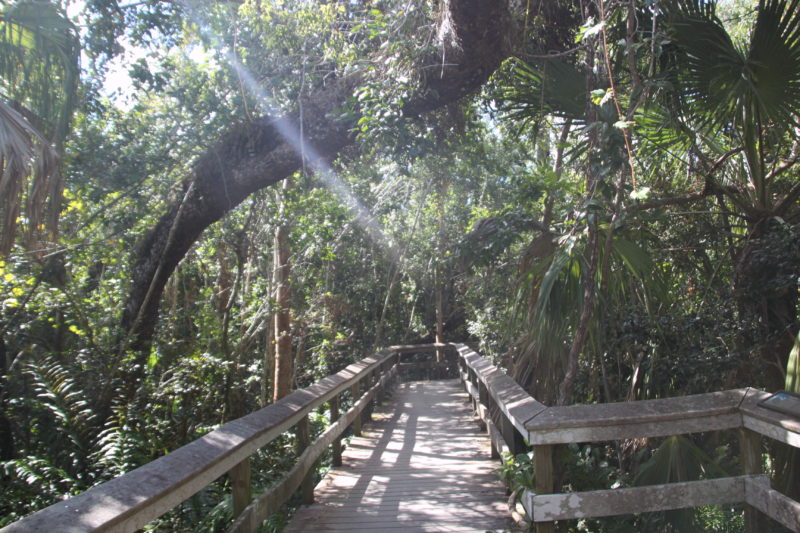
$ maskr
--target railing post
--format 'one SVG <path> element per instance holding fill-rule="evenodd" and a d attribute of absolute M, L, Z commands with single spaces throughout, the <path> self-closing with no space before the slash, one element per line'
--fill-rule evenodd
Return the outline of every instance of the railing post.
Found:
<path fill-rule="evenodd" d="M 297 452 L 299 456 L 311 443 L 310 424 L 308 414 L 301 419 L 297 426 L 298 448 Z M 316 469 L 312 467 L 306 475 L 303 480 L 300 487 L 302 503 L 309 505 L 314 503 L 314 477 L 316 474 Z"/>
<path fill-rule="evenodd" d="M 376 396 L 375 405 L 377 407 L 383 404 L 386 397 L 386 392 L 389 385 L 387 380 L 384 384 L 384 386 L 380 387 Z M 387 364 L 385 360 L 378 368 L 378 370 L 376 373 L 376 383 L 379 383 L 383 379 L 387 372 Z"/>
<path fill-rule="evenodd" d="M 538 445 L 533 447 L 534 459 L 534 469 L 536 494 L 552 494 L 554 489 L 553 458 L 553 445 Z M 555 522 L 541 522 L 536 524 L 536 533 L 554 533 L 555 529 Z M 529 510 L 533 514 L 534 510 Z M 536 516 L 531 516 L 534 520 Z"/>
<path fill-rule="evenodd" d="M 485 384 L 481 381 L 478 382 L 479 399 L 480 403 L 488 409 L 490 405 L 489 394 L 488 389 Z"/>
<path fill-rule="evenodd" d="M 369 422 L 371 419 L 371 412 L 372 402 L 370 399 L 365 405 L 360 417 L 362 425 Z M 372 378 L 371 380 L 372 372 L 368 373 L 362 378 L 360 388 L 362 394 L 366 394 L 370 389 L 372 385 Z"/>
<path fill-rule="evenodd" d="M 233 515 L 234 519 L 240 515 L 243 511 L 251 502 L 251 462 L 249 456 L 231 469 L 228 473 L 232 483 Z"/>
<path fill-rule="evenodd" d="M 509 419 L 502 411 L 500 414 L 502 427 L 501 430 L 502 434 L 512 456 L 513 456 L 527 452 L 527 447 L 523 438 Z"/>
<path fill-rule="evenodd" d="M 364 387 L 365 392 L 370 390 L 376 382 L 376 370 L 372 370 L 365 378 L 366 384 Z M 367 404 L 365 408 L 366 421 L 369 422 L 372 420 L 372 416 L 374 409 L 376 405 L 376 400 L 372 398 Z"/>
<path fill-rule="evenodd" d="M 739 428 L 740 457 L 743 473 L 747 475 L 755 475 L 763 473 L 763 467 L 761 451 L 761 436 L 757 433 L 745 428 Z M 763 522 L 760 512 L 755 508 L 750 505 L 744 505 L 745 532 L 750 533 L 758 533 L 763 531 Z"/>
<path fill-rule="evenodd" d="M 491 419 L 492 410 L 490 404 L 490 397 L 487 388 L 483 382 L 476 379 L 478 393 L 478 397 L 475 401 L 475 412 L 479 419 L 478 424 L 481 430 L 488 431 L 489 429 L 487 422 Z M 484 420 L 481 416 L 479 404 L 483 406 L 486 414 L 487 420 Z"/>
<path fill-rule="evenodd" d="M 468 377 L 470 381 L 473 385 L 475 390 L 479 390 L 478 384 L 479 382 L 476 373 L 472 368 L 468 368 Z M 476 414 L 479 414 L 478 406 L 479 398 L 475 398 L 474 396 L 470 395 L 471 401 L 472 399 L 473 409 Z"/>
<path fill-rule="evenodd" d="M 352 425 L 353 429 L 354 436 L 361 436 L 362 430 L 362 422 L 361 413 L 358 413 L 355 417 Z M 356 381 L 356 383 L 351 387 L 351 391 L 353 403 L 353 406 L 360 399 L 361 393 L 361 388 L 360 381 Z"/>
<path fill-rule="evenodd" d="M 496 445 L 494 439 L 490 438 L 493 436 L 487 430 L 487 433 L 489 433 L 490 439 L 489 438 L 490 444 L 490 458 L 493 459 L 501 459 L 502 457 L 500 450 L 498 450 Z"/>
<path fill-rule="evenodd" d="M 332 462 L 333 466 L 337 467 L 342 465 L 342 454 L 341 437 L 337 437 L 332 443 Z M 330 399 L 330 423 L 332 425 L 338 421 L 340 417 L 340 412 L 339 395 L 337 394 Z"/>

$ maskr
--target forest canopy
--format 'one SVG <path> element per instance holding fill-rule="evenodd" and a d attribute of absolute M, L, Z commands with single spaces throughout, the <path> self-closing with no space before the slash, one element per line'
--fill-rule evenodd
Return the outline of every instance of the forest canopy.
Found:
<path fill-rule="evenodd" d="M 513 1 L 507 0 L 254 0 L 232 1 L 0 0 L 0 402 L 1 526 L 65 497 L 122 474 L 391 343 L 471 341 L 545 404 L 633 401 L 744 387 L 800 392 L 800 165 L 800 0 Z M 229 513 L 211 489 L 154 525 L 165 531 L 213 530 Z M 282 469 L 279 444 L 263 454 L 265 482 Z M 797 479 L 797 459 L 775 463 L 778 477 Z M 633 448 L 612 454 L 629 467 L 645 456 Z"/>

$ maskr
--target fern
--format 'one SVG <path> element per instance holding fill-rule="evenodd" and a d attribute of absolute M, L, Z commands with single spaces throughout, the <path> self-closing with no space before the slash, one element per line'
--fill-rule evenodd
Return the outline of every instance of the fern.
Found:
<path fill-rule="evenodd" d="M 33 359 L 27 363 L 26 373 L 36 394 L 38 406 L 50 414 L 55 425 L 53 427 L 61 438 L 59 445 L 70 443 L 64 451 L 70 454 L 76 467 L 86 466 L 86 460 L 92 449 L 95 438 L 96 416 L 86 399 L 88 396 L 72 374 L 71 370 L 52 357 L 45 357 L 40 361 Z"/>

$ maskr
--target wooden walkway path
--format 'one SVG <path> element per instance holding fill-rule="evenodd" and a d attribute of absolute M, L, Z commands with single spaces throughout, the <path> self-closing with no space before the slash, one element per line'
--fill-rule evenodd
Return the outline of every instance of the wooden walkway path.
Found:
<path fill-rule="evenodd" d="M 352 438 L 343 454 L 343 466 L 332 470 L 315 489 L 316 504 L 299 509 L 285 531 L 289 533 L 302 532 L 378 532 L 382 533 L 508 531 L 510 527 L 505 492 L 496 472 L 498 463 L 490 459 L 489 439 L 478 429 L 458 379 L 421 382 L 407 382 L 399 385 L 387 410 L 375 414 L 373 423 L 365 427 L 364 436 Z"/>

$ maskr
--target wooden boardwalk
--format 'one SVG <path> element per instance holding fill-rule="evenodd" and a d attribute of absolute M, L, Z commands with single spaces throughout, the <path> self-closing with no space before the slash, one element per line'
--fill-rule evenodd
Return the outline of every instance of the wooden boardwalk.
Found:
<path fill-rule="evenodd" d="M 332 470 L 315 489 L 316 504 L 299 508 L 285 532 L 378 532 L 382 533 L 508 531 L 510 526 L 505 491 L 495 471 L 499 463 L 490 459 L 489 439 L 478 429 L 458 380 L 407 382 L 399 385 L 387 410 L 375 414 L 373 423 L 365 427 L 364 436 L 352 438 L 343 454 L 343 466 Z"/>

